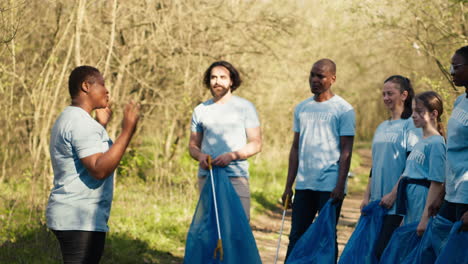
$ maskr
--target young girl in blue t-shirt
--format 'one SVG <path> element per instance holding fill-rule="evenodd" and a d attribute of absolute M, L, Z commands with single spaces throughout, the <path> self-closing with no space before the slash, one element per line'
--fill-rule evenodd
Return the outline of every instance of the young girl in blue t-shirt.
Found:
<path fill-rule="evenodd" d="M 404 224 L 406 224 L 418 221 L 419 223 L 417 230 L 418 235 L 422 235 L 426 228 L 430 216 L 436 215 L 434 211 L 429 209 L 429 206 L 434 200 L 439 198 L 444 190 L 443 181 L 444 183 L 446 151 L 443 127 L 441 123 L 441 116 L 443 112 L 443 104 L 439 95 L 431 90 L 417 95 L 413 101 L 413 120 L 416 127 L 422 128 L 423 137 L 414 147 L 406 162 L 406 167 L 399 182 L 397 198 L 397 213 L 404 214 Z"/>

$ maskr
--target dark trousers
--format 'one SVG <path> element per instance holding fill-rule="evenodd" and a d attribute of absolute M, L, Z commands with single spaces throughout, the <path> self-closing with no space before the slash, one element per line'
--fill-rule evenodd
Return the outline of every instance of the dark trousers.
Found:
<path fill-rule="evenodd" d="M 375 255 L 380 261 L 380 258 L 390 239 L 395 229 L 397 229 L 400 225 L 402 221 L 403 217 L 404 216 L 396 215 L 386 215 L 383 220 L 382 227 L 382 228 L 376 241 L 375 247 L 374 250 Z"/>
<path fill-rule="evenodd" d="M 438 213 L 441 216 L 453 222 L 455 222 L 461 219 L 462 215 L 467 211 L 468 211 L 468 204 L 466 204 L 452 203 L 445 200 L 444 201 Z"/>
<path fill-rule="evenodd" d="M 294 200 L 292 206 L 292 218 L 291 231 L 289 237 L 289 243 L 287 251 L 286 260 L 293 249 L 296 243 L 300 238 L 307 230 L 312 223 L 316 215 L 322 208 L 330 198 L 331 192 L 326 192 L 307 190 L 296 190 Z M 342 201 L 339 201 L 336 207 L 336 221 L 338 224 L 338 219 L 341 211 Z M 336 254 L 338 254 L 338 248 L 335 236 L 335 242 Z"/>
<path fill-rule="evenodd" d="M 63 259 L 64 264 L 98 264 L 101 257 L 104 249 L 105 240 L 106 232 L 78 231 L 60 231 L 52 230 L 55 235 L 59 241 Z"/>

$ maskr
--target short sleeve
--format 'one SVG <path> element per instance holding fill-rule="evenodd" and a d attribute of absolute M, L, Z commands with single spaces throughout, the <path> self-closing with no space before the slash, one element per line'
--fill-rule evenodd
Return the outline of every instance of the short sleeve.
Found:
<path fill-rule="evenodd" d="M 298 107 L 296 107 L 293 115 L 293 131 L 299 133 L 300 131 L 300 122 L 299 115 L 298 111 L 299 113 Z"/>
<path fill-rule="evenodd" d="M 408 120 L 407 118 L 407 125 L 405 126 L 404 137 L 406 152 L 411 152 L 418 141 L 421 139 L 422 135 L 422 131 L 420 128 L 416 128 L 412 119 L 413 118 L 409 118 Z"/>
<path fill-rule="evenodd" d="M 354 136 L 355 134 L 355 113 L 353 109 L 352 109 L 343 113 L 340 117 L 339 136 Z"/>
<path fill-rule="evenodd" d="M 203 128 L 201 122 L 200 124 L 199 119 L 196 110 L 194 110 L 192 115 L 191 124 L 191 131 L 194 132 L 203 132 Z"/>
<path fill-rule="evenodd" d="M 412 128 L 414 129 L 407 130 L 405 134 L 406 143 L 406 148 L 407 152 L 411 152 L 414 147 L 421 137 L 420 133 L 420 129 L 416 128 Z"/>
<path fill-rule="evenodd" d="M 79 158 L 81 159 L 97 153 L 103 153 L 103 146 L 104 142 L 102 133 L 104 132 L 104 128 L 102 127 L 93 120 L 83 120 L 85 122 L 80 122 L 73 125 L 71 132 L 71 143 L 73 148 L 76 152 Z M 90 123 L 89 121 L 94 121 Z"/>
<path fill-rule="evenodd" d="M 255 128 L 260 126 L 260 123 L 257 112 L 253 104 L 252 103 L 248 103 L 245 109 L 245 127 L 248 128 Z"/>
<path fill-rule="evenodd" d="M 445 167 L 446 165 L 446 148 L 444 143 L 440 142 L 435 142 L 437 143 L 432 144 L 430 149 L 429 158 L 429 174 L 428 179 L 431 181 L 444 182 L 445 178 L 444 176 L 446 171 Z"/>
<path fill-rule="evenodd" d="M 453 108 L 455 108 L 463 99 L 464 96 L 465 98 L 466 94 L 461 94 L 463 95 L 458 96 L 455 101 L 454 104 Z"/>

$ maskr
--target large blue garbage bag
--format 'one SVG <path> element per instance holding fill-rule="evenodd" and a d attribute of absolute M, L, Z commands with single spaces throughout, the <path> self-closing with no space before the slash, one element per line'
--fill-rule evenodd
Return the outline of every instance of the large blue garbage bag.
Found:
<path fill-rule="evenodd" d="M 232 264 L 254 264 L 261 263 L 261 261 L 254 237 L 240 200 L 225 172 L 223 168 L 214 167 L 213 170 L 219 218 L 223 249 L 223 260 L 220 260 L 219 253 L 214 259 L 214 253 L 217 246 L 218 237 L 215 210 L 210 177 L 208 177 L 201 193 L 200 197 L 187 237 L 184 260 L 184 264 L 217 264 L 221 263 Z"/>
<path fill-rule="evenodd" d="M 445 246 L 440 253 L 435 263 L 438 264 L 468 264 L 468 253 L 467 249 L 468 241 L 468 232 L 459 231 L 462 225 L 462 221 L 457 221 L 453 226 L 451 230 Z"/>
<path fill-rule="evenodd" d="M 420 242 L 414 250 L 404 259 L 403 264 L 430 264 L 435 262 L 437 257 L 447 242 L 448 236 L 453 224 L 450 220 L 446 219 L 439 215 L 435 216 L 437 217 L 432 218 L 429 222 L 422 238 Z"/>
<path fill-rule="evenodd" d="M 369 264 L 374 263 L 379 263 L 374 253 L 375 243 L 382 227 L 383 219 L 388 209 L 379 206 L 380 200 L 378 200 L 370 203 L 365 207 L 363 209 L 357 225 L 342 254 L 339 261 L 339 264 L 361 264 L 365 263 Z"/>
<path fill-rule="evenodd" d="M 401 226 L 395 230 L 387 246 L 381 256 L 379 264 L 390 264 L 401 263 L 411 252 L 419 243 L 422 238 L 417 235 L 416 230 L 419 222 L 414 222 L 409 224 Z"/>
<path fill-rule="evenodd" d="M 322 264 L 335 263 L 335 259 L 336 251 L 335 247 L 336 233 L 336 206 L 332 204 L 331 198 L 323 207 L 316 219 L 296 243 L 287 260 L 286 264 Z"/>

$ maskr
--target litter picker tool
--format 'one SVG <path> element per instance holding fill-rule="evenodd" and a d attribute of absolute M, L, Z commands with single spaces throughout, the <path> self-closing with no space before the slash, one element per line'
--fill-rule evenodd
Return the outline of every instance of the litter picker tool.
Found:
<path fill-rule="evenodd" d="M 216 196 L 213 173 L 212 164 L 212 160 L 211 156 L 208 156 L 208 163 L 211 181 L 213 198 L 214 203 L 216 220 L 218 236 L 218 239 L 216 249 L 215 247 L 213 258 L 216 259 L 217 255 L 218 251 L 221 262 L 223 259 L 223 254 L 222 239 L 220 229 L 219 219 L 218 212 Z"/>
<path fill-rule="evenodd" d="M 282 236 L 284 223 L 286 211 L 287 211 L 289 204 L 289 193 L 286 197 L 284 208 L 282 216 L 282 220 L 281 225 L 279 237 L 277 247 L 275 261 L 274 263 L 276 264 L 278 259 L 279 251 L 281 242 L 281 238 Z"/>

